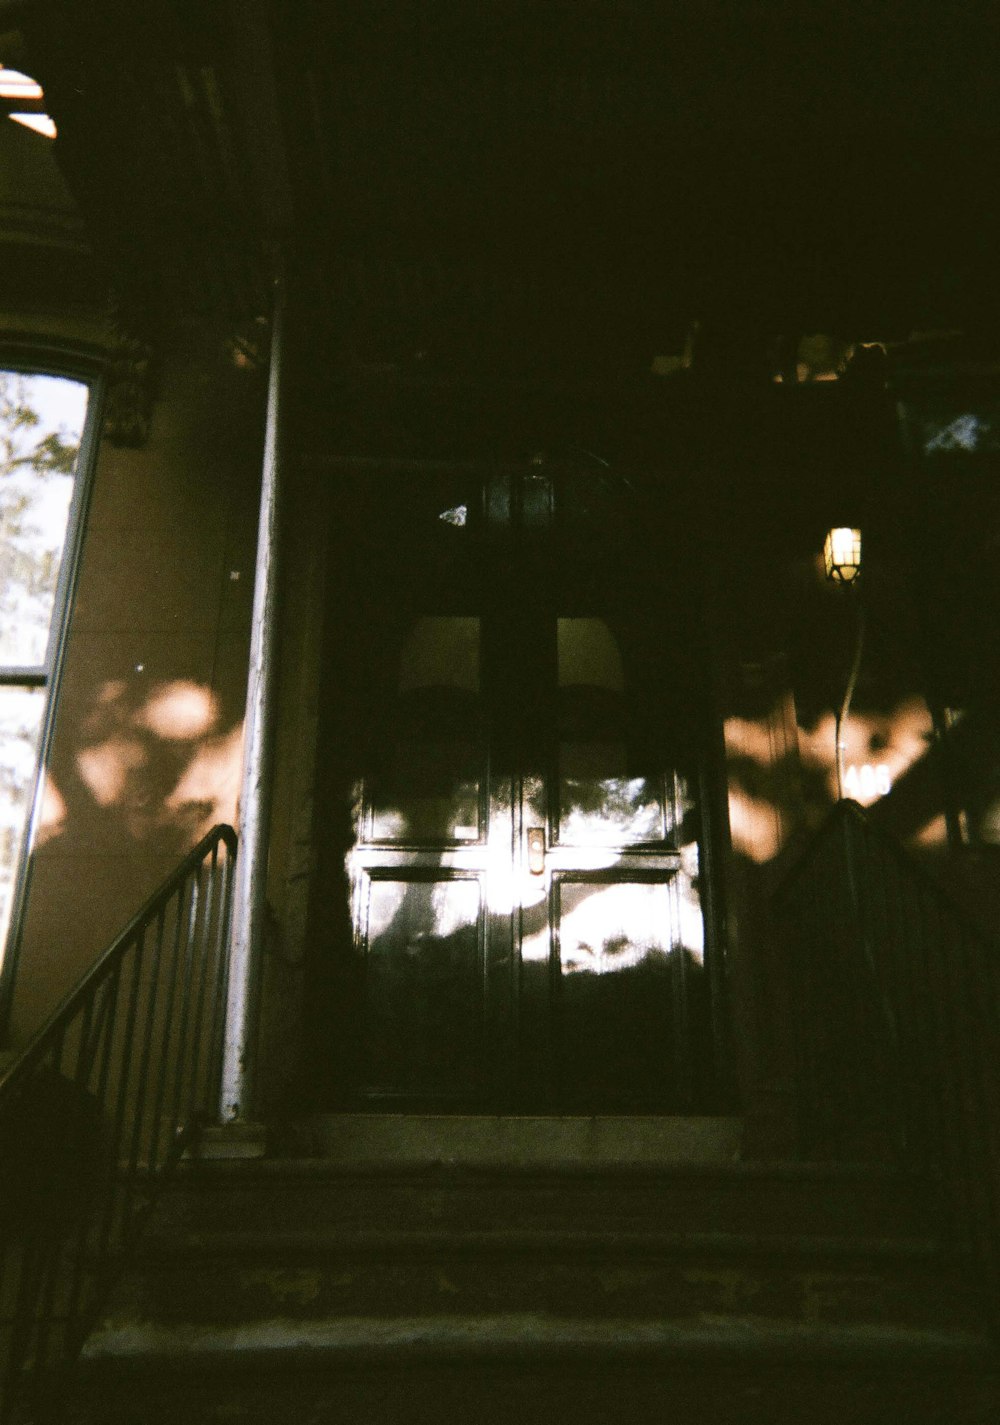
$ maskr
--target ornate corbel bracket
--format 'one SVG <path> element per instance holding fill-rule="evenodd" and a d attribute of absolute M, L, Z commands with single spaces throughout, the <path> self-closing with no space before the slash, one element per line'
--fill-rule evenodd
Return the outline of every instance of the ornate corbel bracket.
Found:
<path fill-rule="evenodd" d="M 114 445 L 140 448 L 150 435 L 158 366 L 155 324 L 148 302 L 137 303 L 126 299 L 120 290 L 112 296 L 111 329 L 108 358 L 108 374 L 104 413 L 104 437 Z"/>

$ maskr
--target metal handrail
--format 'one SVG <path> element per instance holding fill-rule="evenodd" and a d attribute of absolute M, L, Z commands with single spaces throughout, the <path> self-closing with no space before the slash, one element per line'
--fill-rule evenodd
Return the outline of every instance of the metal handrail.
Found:
<path fill-rule="evenodd" d="M 237 840 L 233 828 L 219 824 L 199 842 L 97 960 L 28 1045 L 0 1074 L 0 1425 L 53 1417 L 70 1367 L 161 1186 L 202 1122 L 213 1115 L 217 1102 L 227 971 L 227 947 Z"/>
<path fill-rule="evenodd" d="M 955 1240 L 979 1259 L 992 1290 L 1000 1286 L 1000 951 L 959 905 L 884 831 L 875 826 L 856 802 L 841 801 L 776 891 L 775 908 L 798 1011 L 795 1018 L 800 1147 L 804 1156 L 880 1155 L 935 1172 L 943 1180 Z"/>

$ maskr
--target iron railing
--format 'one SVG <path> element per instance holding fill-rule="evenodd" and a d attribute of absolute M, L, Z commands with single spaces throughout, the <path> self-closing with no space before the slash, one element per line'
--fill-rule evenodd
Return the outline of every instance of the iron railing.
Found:
<path fill-rule="evenodd" d="M 236 838 L 230 826 L 217 826 L 196 846 L 82 979 L 30 1045 L 0 1075 L 0 1424 L 53 1418 L 68 1370 L 161 1185 L 203 1119 L 216 1109 L 226 984 L 226 950 Z"/>
<path fill-rule="evenodd" d="M 856 803 L 843 801 L 779 888 L 776 901 L 796 1007 L 792 1029 L 797 1042 L 800 1146 L 804 1157 L 883 1155 L 937 1173 L 944 1183 L 956 1239 L 979 1258 L 994 1289 L 1000 1285 L 1000 950 L 893 839 L 875 826 Z"/>

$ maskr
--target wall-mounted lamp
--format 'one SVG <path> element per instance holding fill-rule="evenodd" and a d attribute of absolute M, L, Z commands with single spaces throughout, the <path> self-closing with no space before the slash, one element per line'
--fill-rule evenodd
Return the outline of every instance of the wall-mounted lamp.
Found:
<path fill-rule="evenodd" d="M 824 543 L 824 562 L 826 578 L 832 582 L 843 584 L 851 584 L 859 577 L 861 569 L 861 529 L 845 527 L 832 528 L 827 534 Z"/>

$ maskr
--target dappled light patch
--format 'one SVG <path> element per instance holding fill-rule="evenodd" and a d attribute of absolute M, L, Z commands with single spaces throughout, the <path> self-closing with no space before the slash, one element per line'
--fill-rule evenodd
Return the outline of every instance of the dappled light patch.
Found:
<path fill-rule="evenodd" d="M 781 822 L 776 806 L 767 800 L 753 798 L 739 787 L 731 786 L 729 790 L 729 814 L 731 841 L 736 852 L 759 864 L 770 861 L 777 855 L 781 845 Z"/>
<path fill-rule="evenodd" d="M 724 723 L 729 789 L 729 815 L 732 845 L 737 854 L 760 866 L 775 859 L 793 830 L 817 826 L 838 798 L 836 758 L 836 718 L 832 709 L 825 710 L 808 725 L 797 727 L 792 718 L 790 741 L 782 734 L 778 705 L 759 719 L 731 716 Z M 844 746 L 844 796 L 868 807 L 880 801 L 925 758 L 936 738 L 927 704 L 920 696 L 908 695 L 886 711 L 876 709 L 854 710 L 840 730 Z"/>
<path fill-rule="evenodd" d="M 124 799 L 130 776 L 144 766 L 149 759 L 143 743 L 133 738 L 116 736 L 80 751 L 76 759 L 78 772 L 97 804 L 102 807 L 111 807 Z"/>
<path fill-rule="evenodd" d="M 934 817 L 927 822 L 913 835 L 909 839 L 910 846 L 924 850 L 931 850 L 945 847 L 948 840 L 948 832 L 946 819 L 943 813 Z"/>
<path fill-rule="evenodd" d="M 129 836 L 140 841 L 165 830 L 175 830 L 182 841 L 200 835 L 216 822 L 235 820 L 242 756 L 242 723 L 222 732 L 219 728 L 221 712 L 218 696 L 211 687 L 192 678 L 171 678 L 149 684 L 144 677 L 110 679 L 100 684 L 81 722 L 84 744 L 76 754 L 76 771 L 97 807 L 118 813 Z"/>
<path fill-rule="evenodd" d="M 208 829 L 217 822 L 236 823 L 242 764 L 243 726 L 242 721 L 227 734 L 207 739 L 195 752 L 164 805 L 168 813 L 186 822 L 197 822 L 196 830 Z"/>
<path fill-rule="evenodd" d="M 40 847 L 59 836 L 64 829 L 67 817 L 67 808 L 66 803 L 51 774 L 46 779 L 43 790 L 42 800 L 35 842 L 36 847 Z"/>
<path fill-rule="evenodd" d="M 161 685 L 149 698 L 136 720 L 161 739 L 183 741 L 203 737 L 212 730 L 218 720 L 218 701 L 212 690 L 191 680 L 180 679 Z"/>
<path fill-rule="evenodd" d="M 730 717 L 724 721 L 724 738 L 728 756 L 746 758 L 764 767 L 774 759 L 773 736 L 769 720 L 755 720 L 738 717 Z"/>

